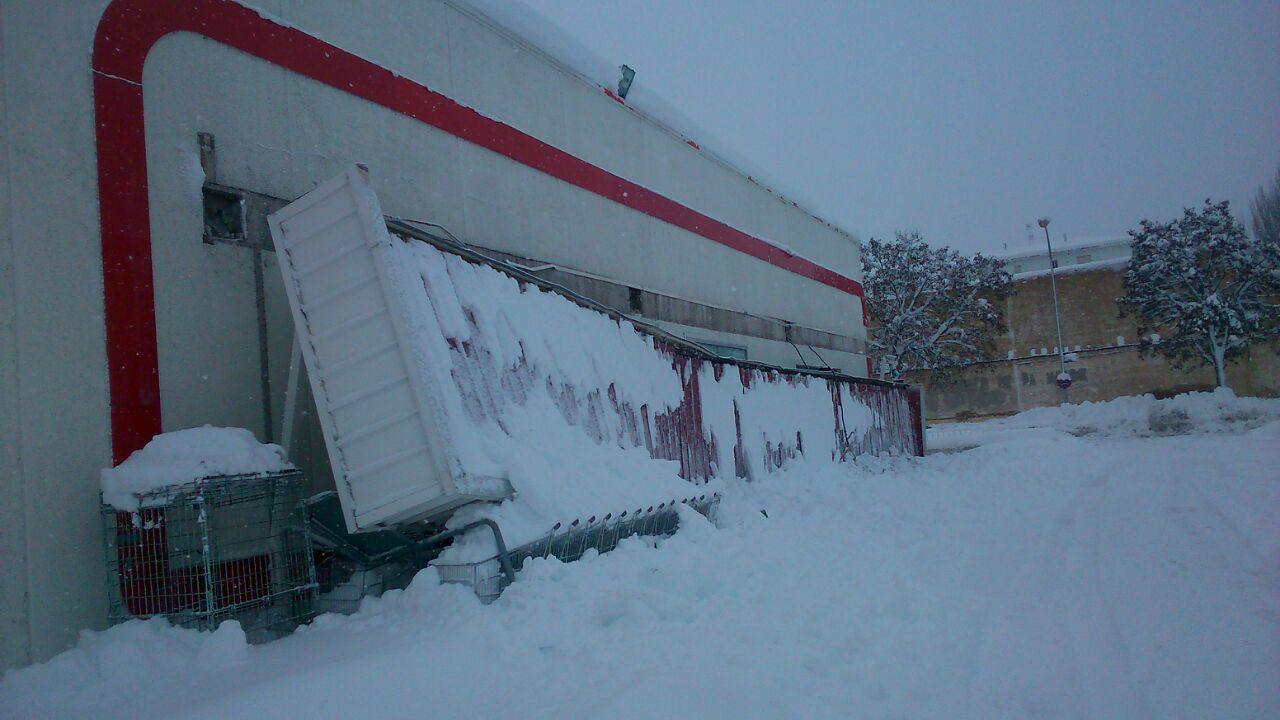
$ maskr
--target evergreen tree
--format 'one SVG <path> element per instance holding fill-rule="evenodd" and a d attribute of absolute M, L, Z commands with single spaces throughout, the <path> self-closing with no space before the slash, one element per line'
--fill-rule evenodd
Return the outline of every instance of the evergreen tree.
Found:
<path fill-rule="evenodd" d="M 1249 237 L 1229 212 L 1228 202 L 1213 203 L 1206 199 L 1203 209 L 1186 209 L 1182 218 L 1166 223 L 1143 220 L 1138 231 L 1132 231 L 1132 257 L 1124 279 L 1126 295 L 1118 300 L 1122 313 L 1137 316 L 1143 354 L 1159 353 L 1180 369 L 1213 366 L 1218 386 L 1227 386 L 1226 362 L 1248 352 L 1252 345 L 1277 337 L 1277 295 L 1280 291 L 1280 245 Z"/>
<path fill-rule="evenodd" d="M 1011 278 L 999 259 L 981 255 L 965 256 L 948 248 L 930 248 L 918 232 L 896 232 L 894 240 L 882 241 L 873 238 L 861 247 L 865 273 L 864 285 L 870 320 L 870 342 L 876 374 L 883 379 L 899 379 L 906 371 L 914 369 L 944 370 L 986 358 L 993 332 L 1004 331 L 1003 315 L 995 302 L 1011 295 Z"/>

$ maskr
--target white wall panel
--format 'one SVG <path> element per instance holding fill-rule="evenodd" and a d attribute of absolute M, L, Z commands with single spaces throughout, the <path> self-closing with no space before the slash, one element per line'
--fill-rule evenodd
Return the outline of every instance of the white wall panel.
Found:
<path fill-rule="evenodd" d="M 283 197 L 297 197 L 354 162 L 367 163 L 387 212 L 438 221 L 468 241 L 579 268 L 656 292 L 768 315 L 847 335 L 863 336 L 856 297 L 785 271 L 536 172 L 407 118 L 189 33 L 163 38 L 149 56 L 144 76 L 154 268 L 164 427 L 171 429 L 209 422 L 250 427 L 263 435 L 250 256 L 244 249 L 202 245 L 195 133 L 208 130 L 217 137 L 220 181 Z M 40 517 L 40 537 L 31 534 L 25 590 L 35 599 L 26 623 L 34 657 L 43 659 L 72 640 L 77 630 L 103 621 L 96 473 L 110 458 L 90 54 L 101 3 L 69 4 L 52 14 L 44 4 L 4 2 L 0 9 L 10 205 L 7 225 L 12 261 L 13 400 L 21 409 L 18 431 L 0 427 L 20 444 L 3 456 L 2 474 L 20 472 L 24 517 Z M 437 1 L 265 0 L 254 4 L 300 28 L 750 234 L 777 241 L 851 278 L 861 279 L 855 245 L 578 79 L 452 8 Z M 267 270 L 271 374 L 278 409 L 290 327 L 273 266 Z M 0 622 L 16 622 L 16 610 L 4 609 Z M 315 440 L 313 426 L 299 439 L 302 447 Z"/>
<path fill-rule="evenodd" d="M 96 184 L 88 54 L 99 9 L 95 4 L 51 14 L 44 3 L 3 3 L 3 38 L 9 222 L 12 251 L 13 335 L 17 358 L 15 395 L 18 408 L 21 493 L 0 497 L 0 504 L 18 503 L 26 523 L 4 527 L 5 532 L 25 532 L 26 562 L 10 565 L 7 556 L 0 559 L 0 567 L 21 583 L 28 613 L 22 639 L 29 644 L 30 660 L 44 659 L 67 646 L 81 628 L 105 625 L 105 600 L 97 510 L 99 468 L 110 461 L 100 247 L 97 226 Z M 6 604 L 0 608 L 0 623 L 13 622 L 22 609 Z M 6 645 L 0 668 L 16 662 Z"/>
<path fill-rule="evenodd" d="M 28 659 L 29 639 L 27 580 L 26 515 L 25 489 L 21 471 L 21 439 L 20 407 L 18 400 L 18 354 L 16 342 L 17 311 L 15 306 L 13 237 L 9 211 L 9 132 L 4 49 L 4 17 L 0 14 L 0 569 L 0 642 L 0 659 L 12 658 L 14 662 L 24 662 Z"/>

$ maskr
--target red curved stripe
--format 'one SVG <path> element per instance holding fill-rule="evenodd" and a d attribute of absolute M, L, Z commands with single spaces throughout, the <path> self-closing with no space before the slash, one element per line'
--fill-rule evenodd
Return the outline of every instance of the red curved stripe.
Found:
<path fill-rule="evenodd" d="M 862 298 L 862 286 L 856 281 L 732 227 L 495 120 L 389 70 L 230 0 L 114 0 L 105 10 L 96 30 L 92 60 L 101 230 L 113 453 L 117 464 L 161 430 L 142 91 L 143 64 L 157 40 L 173 32 L 193 32 L 437 128 L 571 184 L 784 269 Z"/>

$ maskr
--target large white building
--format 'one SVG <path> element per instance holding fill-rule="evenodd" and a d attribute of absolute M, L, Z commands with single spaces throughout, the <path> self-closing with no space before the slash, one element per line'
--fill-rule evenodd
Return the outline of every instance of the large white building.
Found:
<path fill-rule="evenodd" d="M 730 354 L 783 365 L 828 365 L 863 375 L 865 334 L 858 244 L 849 235 L 789 202 L 480 13 L 451 0 L 350 3 L 346 0 L 173 0 L 58 3 L 0 2 L 0 573 L 0 668 L 45 659 L 73 642 L 79 630 L 105 624 L 102 549 L 98 517 L 98 470 L 126 457 L 157 432 L 206 424 L 251 428 L 263 441 L 279 437 L 292 331 L 290 315 L 263 223 L 264 213 L 356 162 L 367 164 L 387 212 L 437 224 L 467 243 L 505 254 L 576 290 Z M 313 426 L 297 442 L 300 465 L 323 453 Z"/>
<path fill-rule="evenodd" d="M 1059 272 L 1077 272 L 1126 266 L 1131 256 L 1131 239 L 1128 235 L 1070 239 L 1052 245 L 1053 266 Z M 1050 274 L 1050 249 L 1043 243 L 1033 240 L 1026 245 L 1008 249 L 998 254 L 1005 262 L 1005 269 L 1016 279 L 1027 279 Z"/>

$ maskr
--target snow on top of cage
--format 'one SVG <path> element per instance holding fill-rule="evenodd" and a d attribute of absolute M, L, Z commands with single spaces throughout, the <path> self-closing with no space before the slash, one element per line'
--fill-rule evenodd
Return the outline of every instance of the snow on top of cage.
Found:
<path fill-rule="evenodd" d="M 242 475 L 251 476 L 294 469 L 279 445 L 261 443 L 245 428 L 205 426 L 157 434 L 145 447 L 135 452 L 119 465 L 101 471 L 101 488 L 103 502 L 120 510 L 137 510 L 140 506 L 164 503 L 164 488 L 180 485 L 209 477 Z"/>

